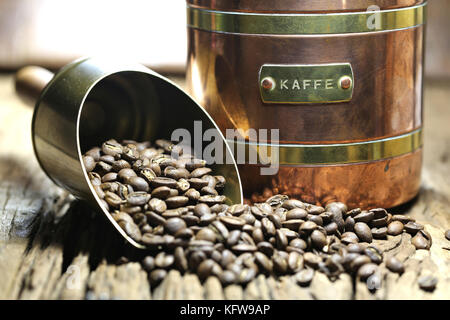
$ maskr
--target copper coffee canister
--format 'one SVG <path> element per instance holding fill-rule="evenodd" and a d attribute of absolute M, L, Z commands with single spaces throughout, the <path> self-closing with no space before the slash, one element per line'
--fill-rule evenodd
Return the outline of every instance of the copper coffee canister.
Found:
<path fill-rule="evenodd" d="M 325 204 L 331 201 L 343 201 L 351 207 L 393 207 L 414 198 L 419 189 L 422 160 L 422 99 L 424 26 L 426 14 L 426 2 L 417 0 L 339 0 L 333 1 L 281 0 L 277 1 L 243 0 L 188 0 L 188 35 L 189 45 L 187 79 L 190 91 L 194 97 L 210 114 L 224 133 L 228 129 L 279 129 L 279 141 L 245 138 L 244 144 L 249 148 L 260 148 L 261 144 L 270 145 L 278 152 L 279 169 L 276 175 L 261 175 L 259 164 L 240 164 L 239 168 L 245 194 L 249 196 L 266 188 L 311 202 Z M 238 142 L 228 141 L 232 148 Z"/>

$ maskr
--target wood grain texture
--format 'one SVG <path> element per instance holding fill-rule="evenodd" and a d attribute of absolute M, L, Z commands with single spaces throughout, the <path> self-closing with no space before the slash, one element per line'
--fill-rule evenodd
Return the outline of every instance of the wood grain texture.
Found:
<path fill-rule="evenodd" d="M 408 214 L 426 225 L 426 230 L 433 236 L 433 244 L 430 251 L 416 250 L 410 243 L 410 235 L 404 234 L 377 243 L 387 257 L 394 255 L 406 263 L 406 271 L 401 275 L 390 273 L 382 263 L 380 270 L 382 280 L 379 289 L 369 291 L 365 283 L 343 274 L 333 282 L 321 273 L 316 273 L 310 286 L 305 288 L 298 285 L 292 277 L 286 276 L 276 279 L 272 277 L 258 276 L 245 287 L 234 285 L 223 287 L 216 277 L 210 277 L 203 283 L 193 274 L 183 275 L 173 269 L 156 288 L 151 288 L 146 273 L 139 264 L 144 254 L 128 247 L 106 222 L 83 203 L 76 200 L 66 192 L 55 186 L 43 173 L 33 155 L 30 127 L 32 111 L 24 106 L 14 95 L 12 75 L 1 75 L 0 81 L 0 298 L 5 299 L 450 299 L 450 242 L 444 238 L 444 230 L 450 229 L 450 133 L 449 118 L 450 84 L 431 83 L 426 86 L 425 137 L 425 151 L 423 181 L 419 196 L 412 202 L 393 210 L 394 213 Z M 420 291 L 417 281 L 420 275 L 433 274 L 440 279 L 435 291 L 429 292 Z M 116 263 L 124 255 L 129 262 Z"/>

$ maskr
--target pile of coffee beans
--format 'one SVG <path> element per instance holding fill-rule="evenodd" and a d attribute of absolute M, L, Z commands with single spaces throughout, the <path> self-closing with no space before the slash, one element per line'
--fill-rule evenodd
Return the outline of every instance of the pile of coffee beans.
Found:
<path fill-rule="evenodd" d="M 212 169 L 206 167 L 206 161 L 182 153 L 182 149 L 178 149 L 168 140 L 156 140 L 153 147 L 150 142 L 123 141 L 119 144 L 116 140 L 112 139 L 103 143 L 102 147 L 95 147 L 86 152 L 83 158 L 84 164 L 92 185 L 101 200 L 103 205 L 126 233 L 135 241 L 151 247 L 159 247 L 159 237 L 165 237 L 162 243 L 174 241 L 173 247 L 194 236 L 193 230 L 185 227 L 198 224 L 205 225 L 215 220 L 215 215 L 210 213 L 201 217 L 194 215 L 194 208 L 196 204 L 202 204 L 204 208 L 215 205 L 219 206 L 226 201 L 226 197 L 219 194 L 223 189 L 226 182 L 223 176 L 211 176 Z M 185 228 L 180 234 L 175 235 L 180 228 Z"/>
<path fill-rule="evenodd" d="M 430 234 L 410 217 L 392 214 L 381 208 L 369 210 L 354 209 L 348 210 L 345 204 L 337 202 L 330 203 L 326 207 L 310 204 L 281 195 L 272 195 L 264 202 L 227 205 L 225 196 L 220 194 L 226 183 L 224 176 L 215 176 L 203 160 L 184 154 L 169 141 L 156 139 L 155 144 L 144 142 L 107 140 L 101 147 L 91 149 L 84 155 L 83 160 L 93 186 L 105 207 L 129 236 L 149 249 L 149 255 L 141 262 L 153 286 L 162 281 L 170 269 L 177 269 L 183 273 L 196 273 L 201 280 L 215 275 L 225 286 L 231 284 L 246 284 L 260 274 L 279 276 L 291 274 L 300 286 L 308 286 L 318 271 L 335 280 L 341 273 L 348 273 L 358 279 L 366 280 L 370 277 L 381 277 L 379 266 L 384 260 L 383 253 L 372 243 L 374 239 L 387 239 L 388 235 L 396 236 L 406 231 L 412 235 L 412 244 L 418 249 L 429 249 L 433 243 Z M 394 256 L 384 262 L 390 271 L 401 274 L 405 269 L 403 263 Z"/>

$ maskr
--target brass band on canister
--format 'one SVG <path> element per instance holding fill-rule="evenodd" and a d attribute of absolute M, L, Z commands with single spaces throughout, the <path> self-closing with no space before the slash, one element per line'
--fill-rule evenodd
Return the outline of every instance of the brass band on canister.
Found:
<path fill-rule="evenodd" d="M 316 14 L 278 14 L 229 12 L 201 9 L 187 6 L 187 23 L 189 27 L 196 28 L 207 31 L 226 33 L 281 35 L 294 35 L 301 34 L 305 35 L 357 33 L 387 31 L 391 31 L 413 27 L 424 24 L 426 15 L 426 3 L 420 5 L 406 8 L 386 10 L 359 12 Z"/>
<path fill-rule="evenodd" d="M 211 115 L 224 133 L 228 129 L 241 129 L 244 133 L 251 129 L 279 129 L 279 141 L 254 140 L 245 135 L 243 141 L 229 141 L 231 148 L 236 150 L 243 144 L 247 152 L 256 150 L 263 158 L 273 151 L 278 154 L 279 172 L 272 176 L 260 175 L 260 169 L 269 159 L 258 164 L 248 163 L 238 165 L 246 197 L 267 188 L 312 202 L 324 204 L 330 201 L 344 201 L 351 207 L 391 207 L 404 203 L 414 197 L 419 190 L 423 148 L 422 119 L 422 102 L 424 25 L 426 21 L 426 3 L 422 0 L 340 0 L 334 1 L 282 0 L 270 3 L 253 0 L 230 1 L 222 0 L 187 0 L 188 39 L 189 43 L 187 77 L 189 90 L 197 100 Z M 323 83 L 330 84 L 330 91 L 324 92 Z"/>

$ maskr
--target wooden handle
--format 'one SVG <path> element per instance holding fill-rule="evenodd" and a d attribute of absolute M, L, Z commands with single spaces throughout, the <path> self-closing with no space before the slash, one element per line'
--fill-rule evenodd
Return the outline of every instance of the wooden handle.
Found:
<path fill-rule="evenodd" d="M 42 91 L 49 81 L 53 78 L 54 74 L 48 70 L 37 66 L 26 66 L 18 71 L 15 76 L 15 88 L 16 92 L 19 96 L 26 104 L 30 106 L 34 106 Z"/>

